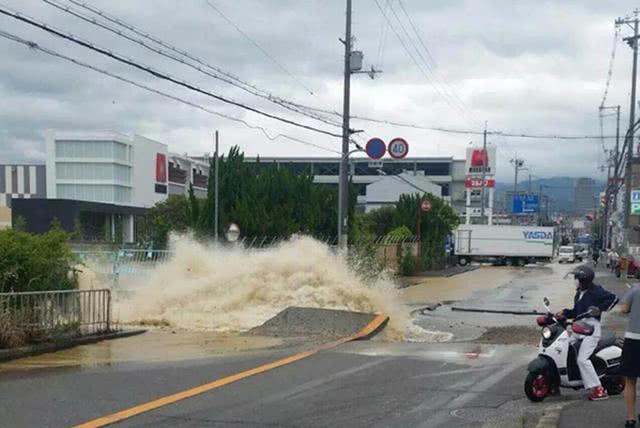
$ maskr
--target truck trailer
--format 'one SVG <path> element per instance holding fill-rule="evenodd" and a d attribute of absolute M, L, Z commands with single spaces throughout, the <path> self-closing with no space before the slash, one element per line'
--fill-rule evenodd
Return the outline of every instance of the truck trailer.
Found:
<path fill-rule="evenodd" d="M 454 251 L 460 265 L 466 265 L 472 261 L 487 261 L 502 265 L 510 264 L 514 266 L 523 266 L 528 263 L 545 262 L 552 260 L 554 252 L 554 227 L 503 225 L 461 225 L 453 232 L 455 245 Z"/>

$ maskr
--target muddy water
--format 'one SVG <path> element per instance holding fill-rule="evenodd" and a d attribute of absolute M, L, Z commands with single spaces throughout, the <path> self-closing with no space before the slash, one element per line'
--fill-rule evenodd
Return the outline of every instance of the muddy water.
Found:
<path fill-rule="evenodd" d="M 415 340 L 439 340 L 437 336 L 412 325 L 408 313 L 399 301 L 396 285 L 392 280 L 383 276 L 375 281 L 365 281 L 352 270 L 342 256 L 334 253 L 325 245 L 308 237 L 299 237 L 267 250 L 253 251 L 236 248 L 222 248 L 203 245 L 187 237 L 179 237 L 171 243 L 175 254 L 167 263 L 159 265 L 142 282 L 128 288 L 132 291 L 116 301 L 114 315 L 123 322 L 162 322 L 181 329 L 233 333 L 242 332 L 259 325 L 290 306 L 345 310 L 369 313 L 384 313 L 390 316 L 390 322 L 385 331 L 386 338 L 400 340 L 409 335 Z"/>
<path fill-rule="evenodd" d="M 20 369 L 52 367 L 90 367 L 107 364 L 130 362 L 162 362 L 191 360 L 221 356 L 226 356 L 283 345 L 283 341 L 277 338 L 269 337 L 231 335 L 181 331 L 174 333 L 170 331 L 154 330 L 141 335 L 115 340 L 110 340 L 34 357 L 26 358 L 6 363 L 0 365 L 0 371 Z"/>
<path fill-rule="evenodd" d="M 446 301 L 460 300 L 469 297 L 474 291 L 496 288 L 522 275 L 522 270 L 518 268 L 502 267 L 491 267 L 487 266 L 479 269 L 450 277 L 412 278 L 410 282 L 412 286 L 402 289 L 399 294 L 401 302 L 408 305 L 416 305 Z"/>

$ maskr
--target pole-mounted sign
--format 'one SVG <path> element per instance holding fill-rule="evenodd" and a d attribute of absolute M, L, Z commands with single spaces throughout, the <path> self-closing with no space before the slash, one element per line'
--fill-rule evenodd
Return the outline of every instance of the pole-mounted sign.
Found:
<path fill-rule="evenodd" d="M 392 158 L 397 159 L 402 159 L 406 157 L 408 153 L 409 149 L 409 145 L 408 145 L 407 141 L 400 137 L 396 137 L 389 142 L 388 149 L 389 154 Z"/>
<path fill-rule="evenodd" d="M 366 153 L 371 159 L 376 160 L 381 159 L 384 155 L 386 151 L 387 147 L 383 140 L 377 137 L 374 137 L 367 141 L 365 148 Z"/>

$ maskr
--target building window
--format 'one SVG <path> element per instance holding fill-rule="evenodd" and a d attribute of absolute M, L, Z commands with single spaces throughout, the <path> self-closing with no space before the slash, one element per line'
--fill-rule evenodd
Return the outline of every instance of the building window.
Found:
<path fill-rule="evenodd" d="M 418 162 L 416 165 L 416 169 L 419 171 L 424 171 L 425 175 L 430 176 L 444 176 L 451 175 L 450 168 L 450 163 L 446 162 Z"/>
<path fill-rule="evenodd" d="M 442 183 L 444 184 L 440 184 L 441 188 L 441 196 L 445 197 L 446 196 L 450 196 L 450 194 L 449 183 Z"/>
<path fill-rule="evenodd" d="M 55 145 L 56 157 L 61 158 L 77 158 L 84 159 L 88 158 L 99 159 L 107 159 L 116 160 L 124 162 L 131 162 L 132 154 L 129 146 L 123 143 L 112 141 L 76 140 L 56 140 Z"/>
<path fill-rule="evenodd" d="M 318 162 L 313 164 L 313 170 L 315 175 L 339 175 L 339 162 Z"/>

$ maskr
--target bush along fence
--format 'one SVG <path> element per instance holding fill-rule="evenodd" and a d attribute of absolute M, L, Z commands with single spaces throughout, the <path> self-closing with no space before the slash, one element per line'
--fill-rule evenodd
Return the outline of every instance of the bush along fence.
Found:
<path fill-rule="evenodd" d="M 95 290 L 69 290 L 34 292 L 22 292 L 0 293 L 0 348 L 7 348 L 46 341 L 55 338 L 73 337 L 81 335 L 107 333 L 112 331 L 111 304 L 111 292 L 107 289 Z"/>

